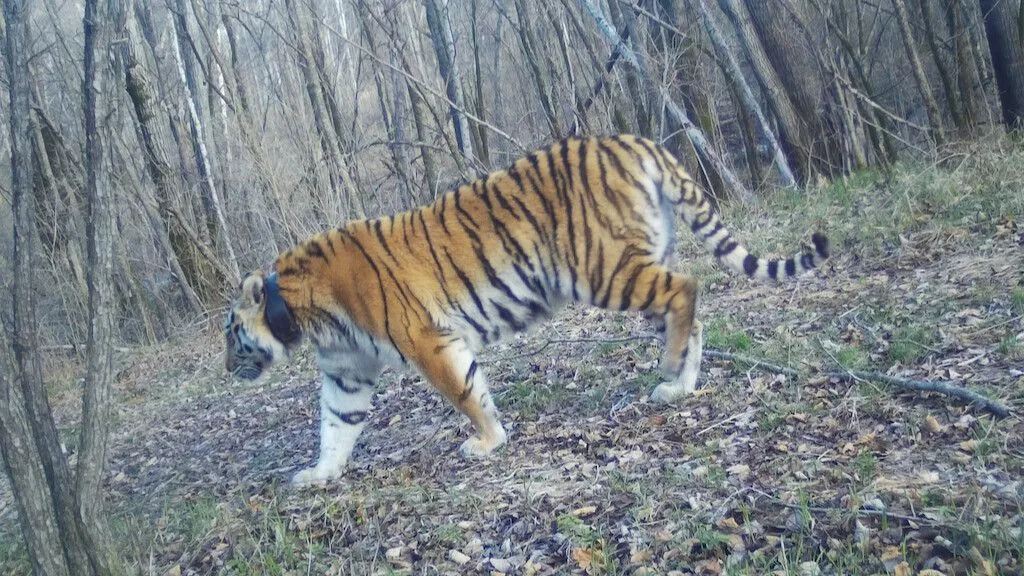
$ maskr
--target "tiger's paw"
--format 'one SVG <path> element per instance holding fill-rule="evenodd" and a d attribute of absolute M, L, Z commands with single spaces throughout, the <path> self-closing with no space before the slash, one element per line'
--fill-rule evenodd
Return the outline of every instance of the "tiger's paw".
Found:
<path fill-rule="evenodd" d="M 300 471 L 293 476 L 291 480 L 292 485 L 298 487 L 320 484 L 339 478 L 342 474 L 342 469 L 330 470 L 326 470 L 319 467 L 311 467 Z"/>
<path fill-rule="evenodd" d="M 664 404 L 670 404 L 687 395 L 693 393 L 693 390 L 688 390 L 682 385 L 676 383 L 664 382 L 654 388 L 650 396 L 651 401 Z"/>
<path fill-rule="evenodd" d="M 478 436 L 474 436 L 465 441 L 460 447 L 460 451 L 463 456 L 467 458 L 480 458 L 488 456 L 495 450 L 506 443 L 506 435 L 503 429 L 493 439 L 485 440 Z"/>

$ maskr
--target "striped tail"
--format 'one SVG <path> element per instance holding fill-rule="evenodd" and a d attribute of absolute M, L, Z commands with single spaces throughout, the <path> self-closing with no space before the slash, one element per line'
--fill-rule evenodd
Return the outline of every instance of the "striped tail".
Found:
<path fill-rule="evenodd" d="M 662 148 L 665 163 L 669 169 L 664 181 L 663 192 L 668 200 L 680 207 L 683 219 L 708 251 L 727 269 L 760 280 L 784 280 L 792 278 L 812 269 L 829 257 L 829 247 L 826 235 L 815 232 L 812 236 L 813 252 L 802 252 L 785 259 L 760 258 L 752 254 L 731 235 L 700 188 L 672 154 Z"/>

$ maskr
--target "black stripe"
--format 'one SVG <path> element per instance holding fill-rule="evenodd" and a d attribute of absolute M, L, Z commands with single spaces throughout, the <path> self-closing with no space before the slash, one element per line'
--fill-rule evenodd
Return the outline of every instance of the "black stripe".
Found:
<path fill-rule="evenodd" d="M 605 156 L 612 153 L 606 149 L 606 145 L 602 142 L 598 140 L 598 146 L 599 152 L 596 156 L 597 158 L 602 190 L 605 196 L 615 209 L 620 219 L 624 220 L 625 218 L 621 205 L 614 190 L 612 190 L 607 178 L 608 174 L 605 162 Z"/>
<path fill-rule="evenodd" d="M 482 248 L 478 247 L 473 250 L 480 261 L 484 270 L 486 276 L 491 285 L 497 288 L 513 302 L 521 306 L 523 302 L 501 278 L 491 264 L 489 260 L 483 252 Z"/>
<path fill-rule="evenodd" d="M 447 247 L 445 247 L 444 250 L 447 258 L 456 275 L 464 285 L 474 302 L 477 308 L 485 319 L 489 318 L 485 310 L 483 303 L 469 278 L 455 263 Z"/>
<path fill-rule="evenodd" d="M 440 203 L 435 203 L 434 206 L 436 207 L 435 212 L 442 227 L 445 233 L 450 235 L 450 231 L 447 225 L 445 217 L 447 210 L 446 205 L 447 199 L 450 193 L 447 193 L 443 195 L 442 194 Z"/>
<path fill-rule="evenodd" d="M 638 309 L 644 311 L 648 309 L 652 304 L 657 293 L 657 280 L 656 278 L 650 282 L 647 295 L 643 303 Z"/>
<path fill-rule="evenodd" d="M 496 301 L 492 300 L 490 302 L 497 311 L 500 318 L 515 331 L 521 331 L 526 328 L 526 324 L 520 320 L 509 310 Z"/>
<path fill-rule="evenodd" d="M 577 272 L 576 267 L 580 261 L 576 243 L 572 196 L 574 191 L 571 187 L 571 170 L 569 162 L 568 146 L 564 143 L 560 149 L 561 163 L 568 176 L 568 183 L 560 172 L 554 161 L 550 162 L 552 175 L 555 181 L 556 189 L 562 198 L 563 204 L 566 214 L 567 233 L 571 257 L 571 261 L 567 262 L 567 267 L 570 273 L 570 278 L 572 285 L 572 293 L 574 300 L 579 300 L 577 285 Z M 548 155 L 553 158 L 553 153 Z"/>
<path fill-rule="evenodd" d="M 794 276 L 796 272 L 795 262 L 793 258 L 790 258 L 785 261 L 785 271 L 788 276 Z"/>
<path fill-rule="evenodd" d="M 619 306 L 620 310 L 626 310 L 629 306 L 630 301 L 637 282 L 639 279 L 641 273 L 654 264 L 651 262 L 645 262 L 634 268 L 630 277 L 624 286 L 620 295 L 621 302 Z"/>
<path fill-rule="evenodd" d="M 700 230 L 702 228 L 710 223 L 714 217 L 714 214 L 710 212 L 707 212 L 703 214 L 707 218 L 701 221 L 701 214 L 698 214 L 697 216 L 691 224 L 691 231 L 696 235 Z"/>
<path fill-rule="evenodd" d="M 726 256 L 738 247 L 738 242 L 734 240 L 729 236 L 724 236 L 719 242 L 715 249 L 714 254 L 715 258 L 721 258 Z"/>
<path fill-rule="evenodd" d="M 747 275 L 752 277 L 756 273 L 758 266 L 758 258 L 753 255 L 748 253 L 748 254 L 744 259 L 743 264 L 744 270 Z"/>
<path fill-rule="evenodd" d="M 312 239 L 307 243 L 306 248 L 306 253 L 310 256 L 325 259 L 326 257 L 324 252 L 318 241 L 316 239 Z"/>
<path fill-rule="evenodd" d="M 344 381 L 341 377 L 331 375 L 327 375 L 328 379 L 338 388 L 346 394 L 354 394 L 361 391 L 361 386 L 354 380 L 355 386 L 351 386 Z"/>
<path fill-rule="evenodd" d="M 769 261 L 768 266 L 768 274 L 771 279 L 776 280 L 778 271 L 778 260 L 773 259 Z"/>
<path fill-rule="evenodd" d="M 701 234 L 702 239 L 706 240 L 709 239 L 719 232 L 723 227 L 722 221 L 719 219 L 715 219 L 715 224 L 713 228 L 708 232 Z"/>
<path fill-rule="evenodd" d="M 373 228 L 379 242 L 389 256 L 394 260 L 396 260 L 395 256 L 390 247 L 386 239 L 382 229 L 382 223 L 380 219 L 374 221 Z"/>
<path fill-rule="evenodd" d="M 344 413 L 339 411 L 332 407 L 328 406 L 331 413 L 339 420 L 348 425 L 357 425 L 365 421 L 368 415 L 368 411 L 356 411 Z"/>
<path fill-rule="evenodd" d="M 805 253 L 801 255 L 801 264 L 804 269 L 809 269 L 814 267 L 814 260 L 813 256 L 809 253 Z"/>
<path fill-rule="evenodd" d="M 375 261 L 371 258 L 362 245 L 353 235 L 350 239 L 360 251 L 371 267 L 377 277 L 378 284 L 384 309 L 383 313 L 385 321 L 385 331 L 393 347 L 398 353 L 404 364 L 405 358 L 394 339 L 390 326 L 390 321 L 391 315 L 388 309 L 389 308 L 387 295 L 383 283 L 380 271 Z"/>
<path fill-rule="evenodd" d="M 604 279 L 604 254 L 603 243 L 598 239 L 598 247 L 596 268 L 593 269 L 593 273 L 590 281 L 591 295 L 591 303 L 594 303 L 594 299 L 601 289 Z"/>

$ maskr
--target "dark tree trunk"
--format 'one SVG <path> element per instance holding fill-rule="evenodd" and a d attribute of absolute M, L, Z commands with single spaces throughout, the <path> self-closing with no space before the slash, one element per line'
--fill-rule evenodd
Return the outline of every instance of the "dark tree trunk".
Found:
<path fill-rule="evenodd" d="M 1004 124 L 1010 129 L 1019 129 L 1024 113 L 1024 46 L 1018 22 L 1021 6 L 1021 0 L 979 0 L 987 35 L 992 64 L 1002 110 Z"/>

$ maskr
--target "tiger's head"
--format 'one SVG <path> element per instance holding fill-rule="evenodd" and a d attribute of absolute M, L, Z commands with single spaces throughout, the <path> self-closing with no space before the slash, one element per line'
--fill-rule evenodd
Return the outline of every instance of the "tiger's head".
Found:
<path fill-rule="evenodd" d="M 224 330 L 226 344 L 225 353 L 225 364 L 227 371 L 233 375 L 246 380 L 253 380 L 259 377 L 264 370 L 276 362 L 288 357 L 289 348 L 299 340 L 301 336 L 291 312 L 279 293 L 276 274 L 272 274 L 268 277 L 261 272 L 255 272 L 246 276 L 241 283 L 239 295 L 231 305 L 225 321 Z"/>

